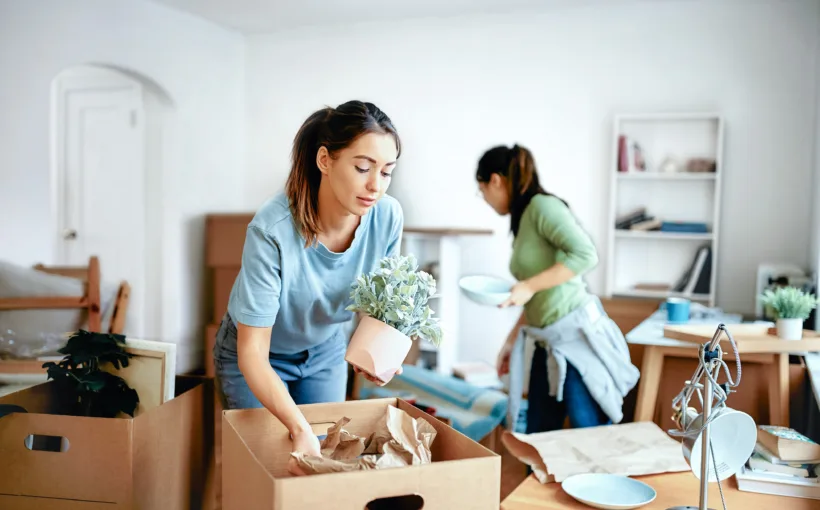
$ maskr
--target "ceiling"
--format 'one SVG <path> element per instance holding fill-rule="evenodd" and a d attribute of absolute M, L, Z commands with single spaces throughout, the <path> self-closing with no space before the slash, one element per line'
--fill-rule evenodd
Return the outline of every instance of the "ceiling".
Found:
<path fill-rule="evenodd" d="M 601 3 L 601 0 L 154 0 L 154 1 L 198 16 L 230 29 L 246 34 L 255 34 L 311 26 L 348 24 L 364 22 L 388 22 L 409 18 L 432 17 L 444 17 L 458 15 L 488 13 L 501 13 L 521 9 L 542 7 L 575 6 L 580 4 Z"/>

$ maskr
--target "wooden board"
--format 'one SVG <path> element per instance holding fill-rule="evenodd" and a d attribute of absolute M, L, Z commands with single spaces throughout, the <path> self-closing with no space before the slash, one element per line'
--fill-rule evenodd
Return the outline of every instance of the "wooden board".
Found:
<path fill-rule="evenodd" d="M 740 353 L 794 353 L 820 351 L 820 333 L 804 329 L 804 338 L 798 341 L 788 340 L 783 340 L 776 336 L 766 324 L 731 324 L 726 326 L 733 338 Z M 701 344 L 710 341 L 717 328 L 717 324 L 713 325 L 664 325 L 664 337 Z M 723 333 L 720 344 L 725 354 L 732 352 L 731 344 L 727 336 Z"/>

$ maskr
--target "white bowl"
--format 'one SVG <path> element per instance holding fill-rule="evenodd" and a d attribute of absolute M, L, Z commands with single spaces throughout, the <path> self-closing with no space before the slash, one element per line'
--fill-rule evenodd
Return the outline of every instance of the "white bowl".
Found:
<path fill-rule="evenodd" d="M 640 481 L 621 475 L 598 473 L 589 473 L 570 476 L 562 482 L 562 488 L 565 492 L 578 501 L 593 507 L 608 510 L 619 510 L 634 509 L 652 502 L 656 497 L 656 491 L 650 486 Z"/>
<path fill-rule="evenodd" d="M 498 306 L 510 297 L 510 290 L 513 285 L 510 281 L 498 277 L 488 276 L 477 275 L 462 277 L 458 283 L 463 293 L 471 300 L 479 304 L 493 306 Z"/>

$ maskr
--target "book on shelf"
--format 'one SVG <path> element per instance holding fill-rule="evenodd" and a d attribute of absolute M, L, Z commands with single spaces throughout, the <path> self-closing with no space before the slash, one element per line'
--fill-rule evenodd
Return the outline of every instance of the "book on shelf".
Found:
<path fill-rule="evenodd" d="M 626 135 L 619 135 L 618 142 L 618 167 L 617 169 L 619 173 L 637 173 L 646 171 L 646 164 L 642 149 L 639 143 Z"/>
<path fill-rule="evenodd" d="M 674 291 L 687 295 L 696 294 L 709 294 L 711 290 L 711 279 L 712 251 L 710 246 L 704 245 L 699 248 L 690 266 L 676 283 L 673 288 Z"/>

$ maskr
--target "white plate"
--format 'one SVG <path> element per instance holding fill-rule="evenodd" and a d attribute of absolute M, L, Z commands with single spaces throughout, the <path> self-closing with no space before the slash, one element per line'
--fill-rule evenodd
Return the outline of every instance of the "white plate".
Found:
<path fill-rule="evenodd" d="M 656 491 L 648 485 L 640 481 L 625 476 L 599 473 L 590 473 L 570 476 L 562 482 L 562 487 L 565 492 L 578 501 L 593 507 L 608 510 L 621 510 L 637 508 L 652 502 L 656 497 Z"/>
<path fill-rule="evenodd" d="M 459 285 L 465 295 L 474 302 L 484 305 L 497 306 L 504 302 L 510 295 L 510 290 L 513 284 L 509 281 L 498 277 L 474 275 L 460 278 Z"/>

